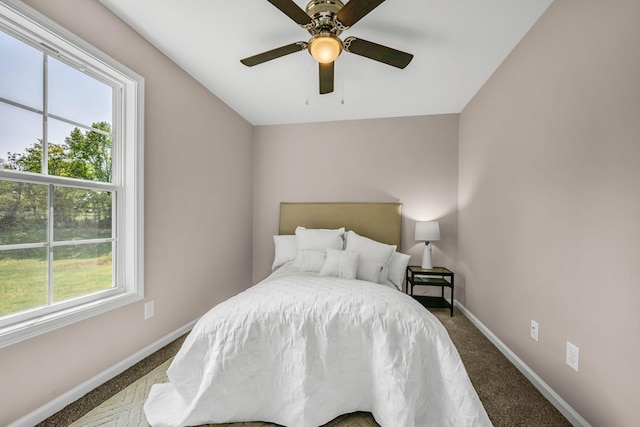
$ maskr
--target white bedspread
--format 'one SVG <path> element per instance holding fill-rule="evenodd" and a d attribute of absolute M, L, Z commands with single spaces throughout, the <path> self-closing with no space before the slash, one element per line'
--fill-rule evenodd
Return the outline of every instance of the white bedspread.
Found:
<path fill-rule="evenodd" d="M 168 372 L 170 383 L 154 385 L 144 407 L 147 418 L 152 426 L 183 426 L 240 421 L 267 421 L 291 427 L 313 427 L 322 425 L 342 414 L 358 411 L 370 411 L 382 427 L 399 427 L 492 426 L 458 354 L 442 324 L 418 303 L 403 293 L 385 286 L 362 281 L 322 277 L 314 273 L 300 273 L 290 266 L 284 266 L 262 282 L 215 307 L 200 319 L 176 356 Z"/>

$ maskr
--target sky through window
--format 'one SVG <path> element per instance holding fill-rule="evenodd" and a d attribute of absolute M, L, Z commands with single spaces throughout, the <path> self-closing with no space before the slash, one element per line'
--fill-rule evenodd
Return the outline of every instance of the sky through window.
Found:
<path fill-rule="evenodd" d="M 112 104 L 113 88 L 49 55 L 48 60 L 48 112 L 88 126 L 97 122 L 106 122 L 112 125 Z M 27 44 L 5 33 L 0 30 L 0 97 L 21 104 L 39 111 L 43 110 L 43 53 Z M 7 160 L 7 153 L 23 153 L 26 148 L 33 146 L 43 136 L 42 115 L 4 102 L 0 102 L 0 158 Z M 61 145 L 75 126 L 49 118 L 48 141 Z"/>

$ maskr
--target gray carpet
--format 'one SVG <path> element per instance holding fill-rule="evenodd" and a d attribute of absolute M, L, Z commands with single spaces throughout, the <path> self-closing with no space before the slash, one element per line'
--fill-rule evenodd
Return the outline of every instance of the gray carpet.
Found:
<path fill-rule="evenodd" d="M 456 309 L 452 318 L 447 309 L 430 309 L 447 329 L 462 358 L 474 386 L 494 426 L 572 426 L 464 315 Z M 142 405 L 152 384 L 166 381 L 166 369 L 172 356 L 177 352 L 185 337 L 182 337 L 98 388 L 43 422 L 38 426 L 62 426 L 85 427 L 101 426 L 144 427 L 148 426 L 142 412 Z M 342 415 L 323 427 L 374 427 L 378 425 L 369 413 L 356 413 Z M 273 427 L 271 423 L 256 422 L 215 425 L 217 427 Z"/>

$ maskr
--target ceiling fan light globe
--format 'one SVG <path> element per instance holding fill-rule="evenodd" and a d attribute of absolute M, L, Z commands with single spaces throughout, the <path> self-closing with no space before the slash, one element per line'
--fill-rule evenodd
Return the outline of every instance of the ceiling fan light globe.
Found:
<path fill-rule="evenodd" d="M 339 56 L 342 50 L 342 44 L 338 38 L 331 36 L 320 36 L 311 40 L 308 47 L 310 53 L 313 58 L 320 63 L 331 63 Z"/>

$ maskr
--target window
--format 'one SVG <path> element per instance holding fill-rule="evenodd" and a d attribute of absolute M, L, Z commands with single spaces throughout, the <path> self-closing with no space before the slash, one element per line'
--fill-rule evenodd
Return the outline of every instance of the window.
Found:
<path fill-rule="evenodd" d="M 7 0 L 0 4 L 0 347 L 141 299 L 143 293 L 143 79 L 139 76 L 19 1 Z"/>

